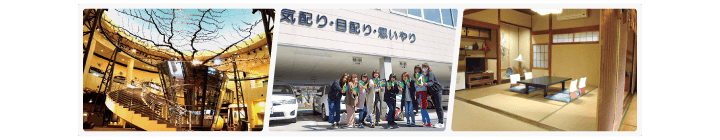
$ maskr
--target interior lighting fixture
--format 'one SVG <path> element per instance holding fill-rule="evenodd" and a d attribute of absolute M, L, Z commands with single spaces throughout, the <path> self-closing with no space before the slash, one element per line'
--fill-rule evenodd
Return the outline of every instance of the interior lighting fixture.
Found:
<path fill-rule="evenodd" d="M 194 65 L 196 65 L 200 64 L 200 61 L 196 60 L 193 60 L 192 63 Z"/>
<path fill-rule="evenodd" d="M 557 14 L 562 13 L 562 9 L 530 9 L 535 12 L 536 12 L 540 15 L 555 14 Z"/>
<path fill-rule="evenodd" d="M 520 54 L 515 60 L 515 61 L 524 62 L 523 58 L 522 60 L 522 55 Z"/>
<path fill-rule="evenodd" d="M 136 53 L 136 50 L 134 49 L 131 51 L 134 53 Z"/>

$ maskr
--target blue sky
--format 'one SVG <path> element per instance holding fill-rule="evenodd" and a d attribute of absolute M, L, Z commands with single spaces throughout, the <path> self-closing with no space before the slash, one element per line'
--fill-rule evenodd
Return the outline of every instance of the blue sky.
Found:
<path fill-rule="evenodd" d="M 232 28 L 241 29 L 245 29 L 249 27 L 245 23 L 254 23 L 257 21 L 261 20 L 260 11 L 252 15 L 252 9 L 212 9 L 215 11 L 220 11 L 225 10 L 224 12 L 219 14 L 215 13 L 216 19 L 222 29 L 219 29 L 214 35 L 219 37 L 210 42 L 198 43 L 194 44 L 195 48 L 201 50 L 217 50 L 228 46 L 235 42 L 240 41 L 243 36 L 251 35 L 250 39 L 258 34 L 263 32 L 264 28 L 262 22 L 261 22 L 254 27 L 251 34 L 244 32 L 237 32 Z M 116 25 L 124 28 L 135 34 L 139 35 L 157 42 L 161 42 L 162 38 L 156 29 L 151 25 L 146 22 L 119 12 L 114 9 L 109 9 L 106 14 Z M 171 42 L 175 45 L 182 44 L 188 44 L 185 46 L 177 46 L 175 47 L 182 51 L 188 51 L 192 50 L 189 45 L 190 37 L 191 33 L 180 33 L 183 35 L 176 35 Z M 195 23 L 198 21 L 194 21 L 184 18 L 177 18 L 174 23 L 173 30 L 178 31 L 183 30 L 194 31 L 198 28 L 195 26 L 188 26 L 181 22 L 190 22 Z M 177 16 L 194 15 L 201 15 L 202 13 L 196 9 L 176 9 Z M 145 13 L 144 9 L 119 9 L 117 10 L 136 11 L 141 11 L 141 15 L 145 18 L 150 17 Z M 173 15 L 166 15 L 159 13 L 158 9 L 153 9 L 163 18 L 171 18 Z M 216 27 L 208 24 L 202 24 L 204 29 L 212 28 Z M 162 11 L 169 12 L 173 11 L 170 9 L 159 9 Z M 186 16 L 195 19 L 199 19 L 199 17 Z M 203 11 L 208 9 L 198 9 Z"/>

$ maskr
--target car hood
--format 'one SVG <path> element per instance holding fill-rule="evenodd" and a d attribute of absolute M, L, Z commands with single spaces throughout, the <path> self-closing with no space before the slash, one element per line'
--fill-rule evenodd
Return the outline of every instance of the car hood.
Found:
<path fill-rule="evenodd" d="M 272 97 L 272 101 L 288 100 L 289 99 L 296 99 L 294 95 L 290 94 L 273 94 Z"/>

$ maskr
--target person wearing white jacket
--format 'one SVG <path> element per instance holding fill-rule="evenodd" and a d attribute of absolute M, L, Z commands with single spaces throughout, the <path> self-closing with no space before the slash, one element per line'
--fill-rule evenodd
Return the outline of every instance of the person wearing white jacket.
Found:
<path fill-rule="evenodd" d="M 358 86 L 359 87 L 358 98 L 358 102 L 356 106 L 358 108 L 362 108 L 362 111 L 359 112 L 359 118 L 356 122 L 359 128 L 363 128 L 365 124 L 365 120 L 364 115 L 367 114 L 367 106 L 365 106 L 367 99 L 367 94 L 369 91 L 370 81 L 369 81 L 366 73 L 362 73 Z"/>
<path fill-rule="evenodd" d="M 372 74 L 372 78 L 368 80 L 368 91 L 371 91 L 367 94 L 366 99 L 366 105 L 364 106 L 368 107 L 367 113 L 363 114 L 362 117 L 364 120 L 365 116 L 369 116 L 371 120 L 370 125 L 371 128 L 374 128 L 375 126 L 379 126 L 379 122 L 381 121 L 380 116 L 381 107 L 380 106 L 381 100 L 383 97 L 384 91 L 378 84 L 384 80 L 380 79 L 378 70 L 374 70 Z"/>

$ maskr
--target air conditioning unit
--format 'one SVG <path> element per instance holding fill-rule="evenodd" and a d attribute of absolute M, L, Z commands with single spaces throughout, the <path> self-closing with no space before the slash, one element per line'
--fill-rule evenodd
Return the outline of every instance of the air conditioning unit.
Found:
<path fill-rule="evenodd" d="M 570 20 L 575 19 L 584 18 L 588 17 L 588 9 L 563 9 L 562 13 L 557 15 L 557 20 L 561 21 L 564 20 Z"/>

